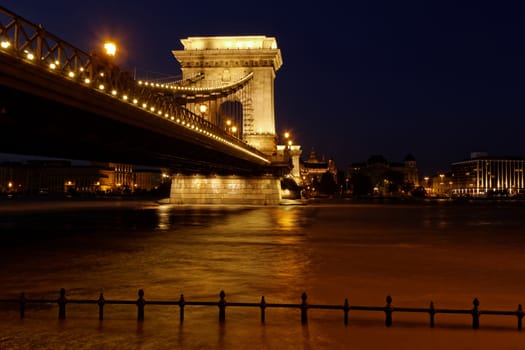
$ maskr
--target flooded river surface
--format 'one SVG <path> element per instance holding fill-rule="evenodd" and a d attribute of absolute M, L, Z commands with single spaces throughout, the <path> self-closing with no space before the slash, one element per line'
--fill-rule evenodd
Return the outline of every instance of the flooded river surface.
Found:
<path fill-rule="evenodd" d="M 68 299 L 97 299 L 102 292 L 107 300 L 137 300 L 139 288 L 145 292 L 145 321 L 137 321 L 137 305 L 105 305 L 103 322 L 98 320 L 98 305 L 67 304 L 67 318 L 59 321 L 57 305 L 27 305 L 25 319 L 20 319 L 17 304 L 0 303 L 0 349 L 418 349 L 523 349 L 525 334 L 518 330 L 516 316 L 480 315 L 480 329 L 472 330 L 472 315 L 436 314 L 435 328 L 429 328 L 429 314 L 395 312 L 395 307 L 425 308 L 432 301 L 437 309 L 471 309 L 474 297 L 479 299 L 481 309 L 514 311 L 525 299 L 525 204 L 517 202 L 494 202 L 403 204 L 320 204 L 268 207 L 192 207 L 142 203 L 41 203 L 36 206 L 5 201 L 0 203 L 0 263 L 1 299 L 17 298 L 22 291 L 28 299 L 58 299 L 60 288 L 65 288 Z M 263 295 L 267 303 L 301 304 L 301 293 L 305 292 L 311 305 L 343 305 L 346 298 L 352 306 L 385 306 L 387 294 L 393 297 L 393 327 L 385 327 L 385 312 L 350 310 L 348 325 L 343 324 L 343 310 L 308 309 L 308 324 L 302 324 L 300 308 L 266 308 L 266 322 L 261 323 L 259 307 L 226 306 L 226 322 L 219 323 L 219 306 L 186 305 L 184 322 L 179 321 L 179 306 L 148 305 L 147 301 L 177 301 L 183 293 L 186 302 L 203 301 L 218 302 L 221 289 L 229 303 L 258 303 Z"/>

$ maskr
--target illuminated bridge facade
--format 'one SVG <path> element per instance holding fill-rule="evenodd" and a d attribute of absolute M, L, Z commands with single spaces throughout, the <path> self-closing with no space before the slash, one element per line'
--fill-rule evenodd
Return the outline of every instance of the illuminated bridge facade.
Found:
<path fill-rule="evenodd" d="M 282 61 L 275 39 L 264 37 L 227 37 L 189 38 L 182 40 L 185 50 L 172 52 L 182 65 L 183 80 L 166 82 L 150 81 L 135 81 L 129 72 L 120 69 L 108 56 L 87 53 L 4 8 L 0 7 L 0 123 L 3 136 L 0 140 L 0 152 L 167 167 L 172 169 L 174 182 L 170 199 L 177 203 L 221 203 L 236 202 L 242 198 L 251 198 L 250 203 L 274 204 L 279 200 L 279 177 L 288 170 L 289 162 L 276 156 L 276 140 L 273 101 L 273 81 Z"/>

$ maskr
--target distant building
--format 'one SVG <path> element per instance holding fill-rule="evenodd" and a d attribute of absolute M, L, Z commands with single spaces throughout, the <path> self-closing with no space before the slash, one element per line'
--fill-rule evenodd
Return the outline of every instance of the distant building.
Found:
<path fill-rule="evenodd" d="M 0 193 L 6 193 L 14 191 L 15 184 L 12 179 L 18 178 L 18 174 L 16 174 L 17 168 L 17 162 L 13 162 L 5 162 L 0 165 Z"/>
<path fill-rule="evenodd" d="M 128 193 L 133 191 L 135 187 L 134 175 L 133 170 L 133 166 L 129 164 L 113 163 L 96 163 L 100 168 L 101 177 L 100 186 L 100 191 L 108 193 L 111 192 L 126 192 Z"/>
<path fill-rule="evenodd" d="M 525 158 L 519 157 L 490 157 L 485 153 L 472 153 L 471 158 L 466 160 L 455 162 L 451 164 L 452 173 L 451 180 L 451 187 L 452 195 L 461 196 L 504 196 L 525 195 L 525 177 L 524 173 L 525 163 Z"/>
<path fill-rule="evenodd" d="M 454 183 L 452 173 L 450 172 L 441 172 L 429 177 L 425 177 L 425 186 L 426 194 L 433 197 L 452 197 Z"/>
<path fill-rule="evenodd" d="M 169 181 L 169 177 L 160 169 L 135 169 L 131 165 L 111 163 L 92 163 L 88 165 L 75 165 L 69 160 L 28 160 L 26 161 L 8 162 L 0 163 L 0 193 L 13 193 L 30 195 L 65 194 L 126 193 L 132 193 L 136 191 L 152 191 Z"/>
<path fill-rule="evenodd" d="M 171 181 L 170 177 L 166 169 L 161 169 L 157 170 L 153 169 L 135 169 L 134 174 L 134 192 L 140 191 L 144 192 L 157 190 L 158 188 L 166 183 Z"/>
<path fill-rule="evenodd" d="M 382 195 L 407 192 L 414 188 L 419 186 L 419 171 L 417 167 L 417 163 L 415 157 L 411 154 L 407 154 L 402 163 L 389 163 L 385 157 L 381 155 L 371 155 L 367 161 L 363 163 L 353 163 L 348 167 L 347 176 L 350 184 L 355 186 L 357 181 L 360 186 L 370 187 L 370 190 L 365 191 L 360 187 L 359 192 L 365 192 L 371 194 L 377 194 Z"/>
<path fill-rule="evenodd" d="M 300 166 L 300 170 L 303 186 L 306 190 L 313 193 L 314 195 L 317 190 L 315 187 L 315 183 L 320 183 L 323 175 L 327 173 L 333 176 L 334 182 L 337 183 L 337 174 L 338 170 L 335 162 L 333 159 L 325 160 L 324 157 L 320 160 L 319 160 L 313 147 L 310 152 L 307 160 L 301 161 Z"/>
<path fill-rule="evenodd" d="M 415 187 L 419 186 L 419 170 L 417 167 L 417 163 L 415 157 L 410 153 L 405 156 L 403 163 L 391 163 L 390 168 L 395 171 L 401 172 L 403 174 L 404 182 L 412 184 Z"/>
<path fill-rule="evenodd" d="M 58 193 L 85 192 L 95 192 L 100 174 L 98 168 L 87 166 L 72 166 L 71 161 L 63 160 L 28 160 L 23 162 L 7 162 L 0 164 L 0 192 L 5 193 L 16 193 L 32 195 Z"/>

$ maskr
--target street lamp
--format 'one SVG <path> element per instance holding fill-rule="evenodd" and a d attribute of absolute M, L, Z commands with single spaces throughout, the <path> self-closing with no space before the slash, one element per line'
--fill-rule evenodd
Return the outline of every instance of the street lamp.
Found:
<path fill-rule="evenodd" d="M 445 175 L 443 174 L 439 174 L 440 179 L 439 188 L 439 194 L 442 195 L 443 195 L 444 191 L 444 181 L 443 183 Z"/>
<path fill-rule="evenodd" d="M 290 138 L 291 135 L 290 132 L 284 132 L 283 137 L 284 135 L 284 142 L 287 147 L 285 148 L 290 149 L 291 149 L 292 141 Z"/>
<path fill-rule="evenodd" d="M 108 56 L 114 57 L 116 54 L 116 44 L 112 42 L 105 42 L 104 45 L 105 54 Z"/>
<path fill-rule="evenodd" d="M 425 191 L 427 194 L 430 193 L 429 182 L 429 177 L 427 176 L 424 177 L 425 185 Z"/>
<path fill-rule="evenodd" d="M 203 119 L 207 111 L 207 106 L 204 104 L 200 104 L 199 108 L 200 114 L 201 112 L 201 116 Z"/>

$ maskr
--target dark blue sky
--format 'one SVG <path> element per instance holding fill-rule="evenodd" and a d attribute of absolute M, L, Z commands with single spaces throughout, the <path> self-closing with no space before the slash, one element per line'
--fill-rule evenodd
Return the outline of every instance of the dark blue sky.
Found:
<path fill-rule="evenodd" d="M 291 130 L 294 140 L 303 146 L 303 159 L 313 146 L 319 156 L 333 157 L 341 170 L 353 162 L 363 162 L 372 154 L 382 154 L 391 162 L 402 161 L 407 152 L 413 154 L 424 174 L 449 170 L 449 163 L 467 158 L 472 151 L 484 151 L 492 155 L 524 156 L 525 108 L 525 7 L 521 1 L 357 1 L 343 2 L 330 0 L 310 5 L 306 2 L 291 6 L 285 2 L 205 1 L 93 1 L 82 3 L 59 0 L 44 3 L 27 0 L 4 0 L 1 5 L 36 24 L 41 23 L 47 30 L 86 51 L 98 50 L 105 37 L 115 38 L 125 51 L 120 57 L 122 67 L 155 76 L 180 74 L 179 67 L 170 50 L 183 48 L 179 40 L 191 36 L 222 35 L 263 35 L 276 37 L 285 62 L 277 74 L 275 85 L 276 120 L 278 131 Z"/>

